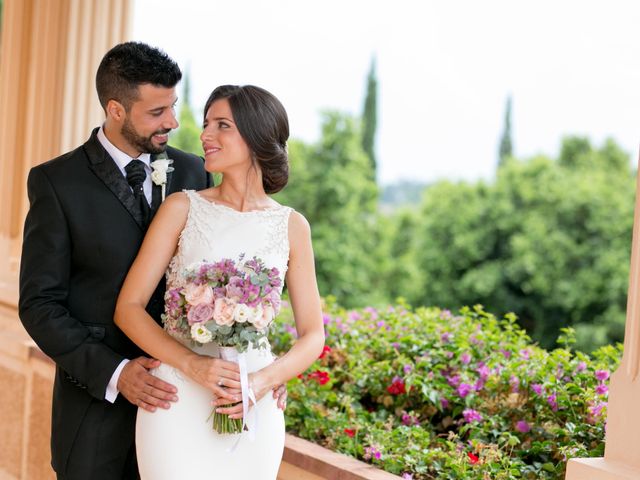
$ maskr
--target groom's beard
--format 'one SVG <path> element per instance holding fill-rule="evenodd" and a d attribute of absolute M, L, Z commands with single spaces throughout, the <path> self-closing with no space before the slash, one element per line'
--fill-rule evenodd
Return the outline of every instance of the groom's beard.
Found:
<path fill-rule="evenodd" d="M 152 141 L 153 135 L 160 134 L 166 134 L 170 132 L 170 129 L 164 130 L 159 130 L 155 132 L 149 137 L 144 137 L 138 134 L 133 125 L 127 117 L 123 124 L 121 132 L 123 137 L 127 140 L 129 144 L 137 150 L 144 153 L 157 154 L 164 152 L 166 149 L 166 144 L 155 145 Z"/>

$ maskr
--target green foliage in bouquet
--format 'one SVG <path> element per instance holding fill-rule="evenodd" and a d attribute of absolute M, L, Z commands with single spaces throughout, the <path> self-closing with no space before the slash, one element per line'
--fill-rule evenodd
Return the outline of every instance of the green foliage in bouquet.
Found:
<path fill-rule="evenodd" d="M 464 308 L 457 314 L 434 308 L 413 309 L 403 304 L 383 310 L 372 309 L 347 310 L 330 303 L 325 310 L 326 347 L 322 355 L 309 370 L 289 383 L 289 403 L 286 414 L 287 431 L 334 450 L 354 456 L 407 479 L 562 479 L 568 457 L 602 456 L 609 374 L 617 367 L 622 351 L 622 345 L 602 347 L 590 356 L 573 350 L 574 332 L 565 328 L 558 341 L 562 347 L 548 352 L 532 342 L 510 314 L 499 320 L 479 307 Z M 285 352 L 296 338 L 290 309 L 284 308 L 272 338 L 275 351 Z"/>

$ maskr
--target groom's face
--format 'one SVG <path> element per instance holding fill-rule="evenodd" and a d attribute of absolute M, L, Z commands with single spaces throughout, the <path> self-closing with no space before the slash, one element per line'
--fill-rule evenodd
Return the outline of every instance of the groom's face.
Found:
<path fill-rule="evenodd" d="M 168 135 L 171 130 L 178 127 L 174 109 L 177 99 L 174 88 L 159 87 L 148 84 L 143 84 L 138 87 L 139 98 L 133 102 L 123 121 L 121 129 L 122 136 L 132 148 L 141 153 L 148 153 L 157 154 L 165 151 L 168 140 Z"/>

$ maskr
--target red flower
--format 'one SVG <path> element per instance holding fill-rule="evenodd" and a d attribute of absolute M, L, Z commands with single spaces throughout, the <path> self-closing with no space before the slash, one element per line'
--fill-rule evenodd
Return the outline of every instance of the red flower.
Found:
<path fill-rule="evenodd" d="M 326 355 L 327 354 L 331 352 L 331 348 L 327 345 L 325 345 L 322 352 L 318 358 L 321 359 L 323 359 Z"/>
<path fill-rule="evenodd" d="M 329 382 L 330 378 L 328 373 L 324 371 L 318 370 L 316 370 L 308 375 L 308 377 L 313 379 L 317 381 L 320 385 L 324 385 Z"/>
<path fill-rule="evenodd" d="M 297 377 L 299 379 L 304 379 L 304 374 L 300 373 L 302 374 L 298 374 Z"/>
<path fill-rule="evenodd" d="M 387 387 L 387 390 L 390 394 L 395 395 L 405 394 L 406 392 L 404 380 L 399 377 L 394 377 L 390 386 Z"/>
<path fill-rule="evenodd" d="M 356 430 L 352 429 L 345 428 L 344 431 L 345 434 L 350 437 L 354 437 L 355 433 L 355 431 Z"/>
<path fill-rule="evenodd" d="M 467 455 L 471 464 L 477 464 L 479 461 L 479 457 L 473 453 L 472 452 L 468 452 Z"/>

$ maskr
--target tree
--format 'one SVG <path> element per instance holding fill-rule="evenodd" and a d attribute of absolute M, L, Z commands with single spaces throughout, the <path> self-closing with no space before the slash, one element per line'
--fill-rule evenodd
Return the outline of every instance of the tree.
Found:
<path fill-rule="evenodd" d="M 507 99 L 505 110 L 504 127 L 499 149 L 499 167 L 503 166 L 509 157 L 513 156 L 513 148 L 511 124 L 512 99 L 510 95 Z"/>
<path fill-rule="evenodd" d="M 200 122 L 197 122 L 192 108 L 190 104 L 190 75 L 187 70 L 184 77 L 183 84 L 182 103 L 178 117 L 180 126 L 171 136 L 170 141 L 171 145 L 184 151 L 196 154 L 202 156 L 202 147 L 200 139 L 201 128 L 200 127 Z"/>
<path fill-rule="evenodd" d="M 362 149 L 359 122 L 350 116 L 336 112 L 327 112 L 323 114 L 321 139 L 313 145 L 291 140 L 289 148 L 291 178 L 289 185 L 275 197 L 280 202 L 291 206 L 302 213 L 311 224 L 318 282 L 321 294 L 334 296 L 349 306 L 362 305 L 379 300 L 382 280 L 378 274 L 379 245 L 376 218 L 378 190 L 370 172 L 370 164 L 367 156 Z"/>
<path fill-rule="evenodd" d="M 377 162 L 375 152 L 375 140 L 377 125 L 377 80 L 375 71 L 376 65 L 375 57 L 372 57 L 370 68 L 367 78 L 367 86 L 362 118 L 362 147 L 369 159 L 370 163 L 370 169 L 375 180 L 377 169 Z"/>
<path fill-rule="evenodd" d="M 457 183 L 440 182 L 428 188 L 423 201 L 413 254 L 422 276 L 420 293 L 410 299 L 411 303 L 452 308 L 479 303 L 491 310 L 503 313 L 513 310 L 530 333 L 546 347 L 552 346 L 560 327 L 575 326 L 580 348 L 588 349 L 623 338 L 630 247 L 635 189 L 635 175 L 622 151 L 610 140 L 597 150 L 583 139 L 572 137 L 564 139 L 559 160 L 540 156 L 524 161 L 512 161 L 501 167 L 494 183 Z"/>

